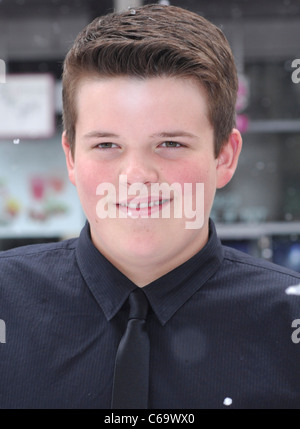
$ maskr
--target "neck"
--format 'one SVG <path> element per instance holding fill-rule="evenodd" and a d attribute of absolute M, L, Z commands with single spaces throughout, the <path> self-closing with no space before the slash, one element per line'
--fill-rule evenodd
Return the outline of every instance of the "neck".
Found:
<path fill-rule="evenodd" d="M 140 287 L 146 286 L 184 263 L 192 257 L 202 249 L 208 241 L 209 232 L 208 223 L 207 227 L 203 227 L 201 236 L 197 235 L 183 247 L 180 248 L 180 252 L 170 252 L 166 255 L 160 255 L 156 251 L 154 255 L 143 258 L 139 255 L 125 255 L 116 251 L 113 253 L 99 245 L 92 235 L 92 240 L 95 246 L 102 254 L 108 260 L 121 272 L 136 285 Z"/>

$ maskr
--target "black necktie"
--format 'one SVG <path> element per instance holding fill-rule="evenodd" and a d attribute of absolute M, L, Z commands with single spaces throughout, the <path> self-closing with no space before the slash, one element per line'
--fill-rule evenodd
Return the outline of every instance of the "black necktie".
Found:
<path fill-rule="evenodd" d="M 149 357 L 150 347 L 149 338 L 146 329 L 146 319 L 148 308 L 148 301 L 144 293 L 141 289 L 135 289 L 129 296 L 130 312 L 127 327 L 118 347 L 115 366 L 112 402 L 112 408 L 117 409 L 146 409 L 148 406 L 149 366 Z"/>

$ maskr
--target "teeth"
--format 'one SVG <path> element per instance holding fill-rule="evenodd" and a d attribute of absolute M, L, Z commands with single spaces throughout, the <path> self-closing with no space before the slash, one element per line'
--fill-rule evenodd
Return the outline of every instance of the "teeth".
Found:
<path fill-rule="evenodd" d="M 148 203 L 140 203 L 139 206 L 140 208 L 144 208 L 151 207 L 151 202 L 148 206 Z M 129 206 L 130 208 L 130 205 Z"/>
<path fill-rule="evenodd" d="M 154 206 L 158 206 L 163 204 L 167 202 L 168 200 L 166 199 L 164 200 L 159 200 L 148 203 L 145 202 L 141 203 L 131 203 L 127 204 L 123 203 L 118 204 L 123 207 L 127 207 L 131 209 L 137 209 L 137 208 L 141 209 L 146 208 L 150 208 Z"/>

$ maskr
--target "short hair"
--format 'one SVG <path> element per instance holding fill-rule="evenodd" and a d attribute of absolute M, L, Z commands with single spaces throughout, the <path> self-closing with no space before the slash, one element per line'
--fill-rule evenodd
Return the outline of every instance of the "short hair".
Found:
<path fill-rule="evenodd" d="M 223 144 L 227 141 L 235 124 L 235 109 L 238 84 L 237 72 L 232 52 L 227 39 L 219 28 L 198 14 L 178 7 L 155 4 L 149 4 L 144 6 L 117 13 L 111 13 L 95 19 L 80 32 L 65 59 L 63 69 L 63 126 L 70 144 L 73 156 L 74 151 L 77 115 L 76 93 L 80 80 L 89 75 L 97 75 L 105 77 L 128 76 L 142 78 L 165 77 L 194 78 L 206 92 L 208 108 L 208 119 L 214 129 L 214 140 L 215 156 L 217 157 Z"/>

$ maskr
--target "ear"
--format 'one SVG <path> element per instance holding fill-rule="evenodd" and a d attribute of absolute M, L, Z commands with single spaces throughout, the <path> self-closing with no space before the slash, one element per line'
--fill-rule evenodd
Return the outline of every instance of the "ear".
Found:
<path fill-rule="evenodd" d="M 62 146 L 65 154 L 67 167 L 69 178 L 71 182 L 74 186 L 76 186 L 75 173 L 75 164 L 71 149 L 71 146 L 68 140 L 66 133 L 66 131 L 64 131 L 62 135 Z"/>
<path fill-rule="evenodd" d="M 217 189 L 224 187 L 230 181 L 234 174 L 238 163 L 238 161 L 242 146 L 242 138 L 240 132 L 234 128 L 231 133 L 227 142 L 223 146 L 217 158 Z"/>

